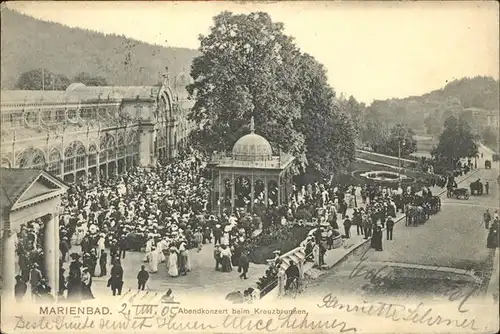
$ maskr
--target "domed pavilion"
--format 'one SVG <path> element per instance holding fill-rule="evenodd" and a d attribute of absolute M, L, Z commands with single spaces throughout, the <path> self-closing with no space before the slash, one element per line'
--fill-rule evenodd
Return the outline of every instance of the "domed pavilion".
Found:
<path fill-rule="evenodd" d="M 212 195 L 212 208 L 220 214 L 223 208 L 230 209 L 232 213 L 237 209 L 244 208 L 253 212 L 256 203 L 261 203 L 266 206 L 284 204 L 291 195 L 292 187 L 292 176 L 291 167 L 295 158 L 291 155 L 280 153 L 274 156 L 270 143 L 263 137 L 255 133 L 254 117 L 251 118 L 250 133 L 243 136 L 237 140 L 233 147 L 231 157 L 224 154 L 215 154 L 211 162 L 213 174 L 214 188 Z"/>

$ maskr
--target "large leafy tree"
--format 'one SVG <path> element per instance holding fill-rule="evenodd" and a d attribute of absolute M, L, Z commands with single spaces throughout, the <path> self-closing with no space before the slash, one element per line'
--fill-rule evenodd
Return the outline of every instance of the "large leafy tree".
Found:
<path fill-rule="evenodd" d="M 438 146 L 433 150 L 432 154 L 438 159 L 444 160 L 450 163 L 455 162 L 457 159 L 467 157 L 475 157 L 478 153 L 478 147 L 476 143 L 476 137 L 473 133 L 468 123 L 462 119 L 458 119 L 451 115 L 444 123 L 444 128 L 439 138 Z"/>
<path fill-rule="evenodd" d="M 361 135 L 362 135 L 363 127 L 365 126 L 364 121 L 365 106 L 363 103 L 359 103 L 354 96 L 351 96 L 347 99 L 341 98 L 338 100 L 339 104 L 339 108 L 345 112 L 349 117 L 351 119 L 354 130 L 356 134 L 356 137 L 362 140 Z"/>
<path fill-rule="evenodd" d="M 108 84 L 105 78 L 98 76 L 94 76 L 89 74 L 89 73 L 82 72 L 75 76 L 74 81 L 75 82 L 82 83 L 88 86 L 107 86 Z"/>
<path fill-rule="evenodd" d="M 324 174 L 336 173 L 345 169 L 354 158 L 355 146 L 354 142 L 355 132 L 352 121 L 343 108 L 343 104 L 339 104 L 335 99 L 335 93 L 327 82 L 327 76 L 324 67 L 311 56 L 305 54 L 301 57 L 300 70 L 300 79 L 302 102 L 302 116 L 300 122 L 297 122 L 297 128 L 305 136 L 306 156 L 309 166 Z"/>
<path fill-rule="evenodd" d="M 380 114 L 378 110 L 371 107 L 366 109 L 363 115 L 359 135 L 360 140 L 366 145 L 372 148 L 385 138 L 386 134 L 382 115 Z"/>
<path fill-rule="evenodd" d="M 292 38 L 283 33 L 283 24 L 273 22 L 267 13 L 235 14 L 224 12 L 214 17 L 214 24 L 207 36 L 200 36 L 200 56 L 194 59 L 191 69 L 191 76 L 195 82 L 187 86 L 187 90 L 196 101 L 188 117 L 200 124 L 200 128 L 192 133 L 193 144 L 202 146 L 207 153 L 215 151 L 229 151 L 239 137 L 247 133 L 250 117 L 254 116 L 257 132 L 270 141 L 276 153 L 281 150 L 291 153 L 305 166 L 309 160 L 327 171 L 326 162 L 321 158 L 315 160 L 320 153 L 333 157 L 339 153 L 336 145 L 328 147 L 324 145 L 336 131 L 343 131 L 346 127 L 339 129 L 328 128 L 328 125 L 342 125 L 346 122 L 337 120 L 334 124 L 334 118 L 338 118 L 333 107 L 334 92 L 327 84 L 325 70 L 312 57 L 302 54 L 295 45 Z M 344 140 L 346 135 L 334 140 Z M 344 161 L 342 156 L 338 161 Z"/>
<path fill-rule="evenodd" d="M 16 87 L 22 90 L 65 90 L 68 86 L 70 84 L 70 80 L 66 76 L 54 73 L 49 71 L 45 69 L 35 69 L 22 73 L 18 80 Z"/>
<path fill-rule="evenodd" d="M 407 156 L 417 151 L 416 142 L 414 137 L 414 133 L 412 129 L 402 124 L 398 124 L 391 128 L 389 135 L 382 140 L 376 143 L 373 148 L 376 152 L 389 155 L 396 156 L 400 154 L 403 156 Z"/>
<path fill-rule="evenodd" d="M 207 151 L 228 151 L 239 137 L 248 132 L 247 125 L 254 115 L 257 132 L 272 142 L 275 150 L 281 149 L 299 155 L 304 151 L 304 138 L 294 127 L 294 121 L 300 118 L 300 97 L 294 94 L 298 80 L 295 57 L 300 54 L 289 36 L 284 35 L 282 24 L 272 22 L 267 13 L 252 13 L 248 15 L 234 15 L 228 12 L 224 12 L 214 17 L 214 24 L 209 35 L 200 37 L 202 55 L 194 59 L 191 70 L 194 83 L 187 86 L 189 93 L 196 96 L 196 102 L 189 117 L 202 125 L 194 136 L 195 142 L 203 143 Z"/>

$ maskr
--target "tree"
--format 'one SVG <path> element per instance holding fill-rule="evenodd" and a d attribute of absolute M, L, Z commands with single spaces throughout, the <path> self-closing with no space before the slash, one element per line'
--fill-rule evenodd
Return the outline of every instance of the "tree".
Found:
<path fill-rule="evenodd" d="M 299 84 L 302 103 L 301 108 L 301 120 L 295 123 L 298 131 L 304 135 L 307 161 L 310 167 L 325 175 L 330 175 L 343 170 L 354 160 L 355 144 L 354 145 L 355 131 L 351 120 L 344 110 L 336 103 L 334 90 L 328 84 L 325 68 L 307 53 L 300 57 L 301 62 L 299 66 L 300 76 Z"/>
<path fill-rule="evenodd" d="M 108 84 L 105 78 L 98 76 L 93 76 L 87 73 L 83 72 L 82 72 L 75 76 L 75 77 L 73 81 L 79 83 L 83 83 L 84 85 L 91 86 L 108 86 Z"/>
<path fill-rule="evenodd" d="M 379 153 L 384 154 L 395 156 L 401 155 L 402 156 L 407 156 L 417 151 L 416 142 L 413 130 L 401 124 L 399 124 L 391 128 L 389 135 L 384 138 L 380 141 L 373 147 L 374 151 Z"/>
<path fill-rule="evenodd" d="M 356 100 L 354 96 L 350 96 L 349 99 L 344 101 L 340 100 L 342 104 L 341 109 L 343 109 L 347 115 L 351 118 L 356 135 L 357 137 L 361 134 L 363 126 L 363 113 L 364 105 L 360 103 Z"/>
<path fill-rule="evenodd" d="M 362 124 L 359 135 L 362 142 L 366 145 L 372 148 L 382 139 L 386 137 L 385 130 L 383 124 L 382 117 L 378 110 L 371 107 L 369 107 L 364 114 L 362 120 Z"/>
<path fill-rule="evenodd" d="M 70 85 L 70 81 L 65 75 L 56 74 L 45 69 L 37 69 L 22 73 L 18 80 L 16 87 L 22 90 L 64 90 Z"/>
<path fill-rule="evenodd" d="M 440 117 L 439 119 L 438 110 L 435 110 L 430 112 L 424 120 L 424 124 L 426 129 L 427 134 L 433 135 L 439 135 L 442 127 L 442 123 Z"/>
<path fill-rule="evenodd" d="M 334 124 L 333 118 L 337 117 L 333 105 L 334 91 L 327 85 L 325 69 L 310 56 L 301 53 L 294 44 L 292 38 L 283 34 L 284 24 L 273 22 L 267 13 L 235 14 L 224 12 L 214 17 L 214 24 L 207 36 L 200 36 L 200 49 L 201 55 L 194 59 L 191 69 L 192 84 L 186 87 L 190 95 L 197 100 L 189 115 L 190 119 L 200 124 L 200 128 L 192 134 L 193 144 L 204 148 L 207 153 L 215 151 L 229 151 L 237 139 L 248 132 L 249 119 L 254 116 L 257 132 L 269 140 L 276 154 L 280 150 L 293 154 L 304 167 L 308 164 L 308 159 L 312 159 L 312 163 L 328 171 L 326 160 L 316 160 L 318 153 L 332 157 L 341 153 L 331 137 L 335 132 L 348 130 L 349 126 L 342 118 L 341 129 L 334 129 L 327 126 Z M 335 164 L 335 168 L 341 167 L 349 157 L 339 157 Z M 323 144 L 328 141 L 335 145 L 328 147 Z M 343 140 L 349 136 L 344 135 L 334 140 Z"/>
<path fill-rule="evenodd" d="M 497 147 L 498 139 L 498 133 L 493 130 L 492 128 L 488 127 L 485 128 L 481 130 L 481 139 L 484 144 L 494 149 L 495 148 Z"/>
<path fill-rule="evenodd" d="M 476 143 L 476 136 L 473 134 L 469 124 L 462 119 L 458 119 L 451 115 L 444 123 L 444 128 L 439 138 L 438 146 L 433 150 L 432 155 L 438 159 L 442 159 L 450 163 L 454 163 L 457 159 L 467 157 L 475 157 L 478 153 L 478 147 Z"/>

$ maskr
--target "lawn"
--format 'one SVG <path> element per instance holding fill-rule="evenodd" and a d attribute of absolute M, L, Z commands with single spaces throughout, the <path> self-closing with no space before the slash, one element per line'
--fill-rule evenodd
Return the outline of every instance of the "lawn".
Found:
<path fill-rule="evenodd" d="M 252 244 L 248 247 L 250 251 L 249 258 L 252 263 L 259 264 L 267 264 L 267 260 L 276 257 L 273 253 L 274 251 L 279 250 L 283 254 L 299 246 L 302 241 L 307 237 L 310 227 L 298 226 L 285 226 L 279 225 L 277 226 L 271 226 L 268 230 L 264 230 L 258 237 L 252 240 Z"/>

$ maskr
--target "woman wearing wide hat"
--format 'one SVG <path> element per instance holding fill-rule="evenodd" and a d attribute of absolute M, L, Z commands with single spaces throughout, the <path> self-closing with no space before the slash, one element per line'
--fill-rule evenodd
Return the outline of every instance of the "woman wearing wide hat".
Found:
<path fill-rule="evenodd" d="M 89 271 L 89 268 L 85 267 L 82 270 L 82 299 L 85 300 L 89 299 L 93 299 L 95 298 L 91 290 L 92 282 L 92 277 Z"/>
<path fill-rule="evenodd" d="M 69 269 L 69 274 L 67 287 L 68 293 L 67 298 L 71 300 L 79 300 L 81 297 L 81 291 L 82 287 L 81 282 L 81 270 L 82 264 L 79 259 L 80 259 L 80 255 L 77 253 L 73 253 L 69 256 L 72 260 Z"/>
<path fill-rule="evenodd" d="M 499 236 L 500 238 L 499 231 L 500 226 L 499 221 L 497 216 L 496 218 L 493 222 L 489 230 L 488 236 L 487 239 L 487 247 L 491 249 L 494 249 L 499 247 Z"/>

